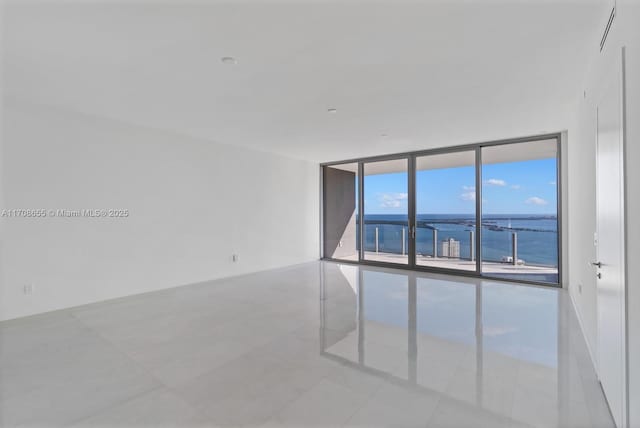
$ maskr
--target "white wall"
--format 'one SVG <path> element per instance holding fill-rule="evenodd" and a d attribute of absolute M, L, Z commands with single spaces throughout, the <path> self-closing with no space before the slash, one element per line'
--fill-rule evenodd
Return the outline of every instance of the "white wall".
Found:
<path fill-rule="evenodd" d="M 2 319 L 3 309 L 3 303 L 6 299 L 4 295 L 5 294 L 4 285 L 5 268 L 4 267 L 4 245 L 6 230 L 5 225 L 6 221 L 5 218 L 0 215 L 0 320 Z M 0 109 L 0 213 L 5 209 L 4 194 L 4 177 L 3 168 L 4 164 L 3 157 L 4 139 L 1 131 L 4 129 L 4 122 L 1 107 Z"/>
<path fill-rule="evenodd" d="M 133 294 L 313 260 L 319 257 L 318 165 L 312 163 L 138 127 L 132 125 L 18 101 L 4 99 L 2 140 L 4 148 L 1 179 L 7 208 L 44 208 L 48 209 L 121 208 L 130 210 L 129 218 L 85 218 L 5 219 L 2 297 L 0 319 L 8 319 Z M 24 284 L 34 284 L 33 296 L 23 295 Z M 240 254 L 239 263 L 232 263 L 232 253 Z"/>
<path fill-rule="evenodd" d="M 640 163 L 640 24 L 640 2 L 636 0 L 617 0 L 617 16 L 604 51 L 600 53 L 597 41 L 593 41 L 593 60 L 585 78 L 586 98 L 582 99 L 573 125 L 569 131 L 569 207 L 571 218 L 569 223 L 570 285 L 569 289 L 576 306 L 592 355 L 596 354 L 597 338 L 596 287 L 594 269 L 587 264 L 596 258 L 593 243 L 593 233 L 595 229 L 595 185 L 596 98 L 601 89 L 601 75 L 623 46 L 627 48 L 627 125 L 626 154 L 627 172 L 628 268 L 627 286 L 628 294 L 629 385 L 630 389 L 629 408 L 631 427 L 640 427 L 640 266 L 637 262 L 640 258 L 640 172 L 637 167 Z"/>

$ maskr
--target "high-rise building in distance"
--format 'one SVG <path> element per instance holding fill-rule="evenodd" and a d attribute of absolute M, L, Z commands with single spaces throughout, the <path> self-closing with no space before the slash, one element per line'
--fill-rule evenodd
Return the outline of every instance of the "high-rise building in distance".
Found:
<path fill-rule="evenodd" d="M 441 257 L 460 258 L 460 241 L 457 241 L 452 238 L 442 240 L 441 253 Z"/>

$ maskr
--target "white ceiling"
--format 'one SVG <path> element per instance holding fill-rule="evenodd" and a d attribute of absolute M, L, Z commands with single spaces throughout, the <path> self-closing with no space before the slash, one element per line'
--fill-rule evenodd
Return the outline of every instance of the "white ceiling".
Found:
<path fill-rule="evenodd" d="M 557 154 L 557 139 L 548 139 L 487 147 L 482 149 L 482 165 L 502 163 L 510 163 L 530 160 L 555 158 Z M 459 151 L 440 154 L 432 154 L 416 157 L 416 171 L 474 166 L 476 161 L 474 149 L 466 151 Z M 404 159 L 398 159 L 370 162 L 365 163 L 364 168 L 365 175 L 386 174 L 396 172 L 406 172 L 408 168 L 408 160 Z M 358 163 L 332 165 L 331 168 L 358 173 Z"/>
<path fill-rule="evenodd" d="M 604 11 L 597 1 L 449 0 L 445 2 L 375 1 L 183 1 L 11 0 L 5 3 L 2 30 L 3 89 L 5 94 L 141 125 L 315 161 L 328 161 L 566 130 L 578 98 L 589 53 L 597 43 Z M 238 65 L 222 65 L 220 57 L 237 57 Z M 327 108 L 338 108 L 337 114 L 327 114 Z"/>

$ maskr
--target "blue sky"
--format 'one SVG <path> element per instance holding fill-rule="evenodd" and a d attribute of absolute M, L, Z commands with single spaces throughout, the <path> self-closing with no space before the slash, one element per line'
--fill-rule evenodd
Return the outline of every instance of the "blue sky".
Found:
<path fill-rule="evenodd" d="M 556 214 L 557 193 L 556 178 L 556 159 L 547 159 L 508 163 L 483 165 L 483 213 L 488 214 Z M 474 166 L 466 167 L 421 171 L 417 171 L 417 214 L 475 214 L 475 181 Z M 406 173 L 365 176 L 365 214 L 406 214 L 408 201 L 407 178 Z"/>

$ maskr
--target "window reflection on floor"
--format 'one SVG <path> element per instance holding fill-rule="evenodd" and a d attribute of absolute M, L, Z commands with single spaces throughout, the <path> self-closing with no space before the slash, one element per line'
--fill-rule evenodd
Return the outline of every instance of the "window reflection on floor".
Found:
<path fill-rule="evenodd" d="M 345 292 L 350 295 L 350 309 L 333 305 L 329 296 L 325 301 L 323 330 L 323 354 L 371 374 L 411 385 L 429 393 L 435 392 L 499 414 L 510 414 L 532 387 L 534 394 L 556 393 L 568 360 L 560 358 L 562 344 L 558 339 L 559 320 L 558 315 L 559 290 L 464 278 L 449 278 L 419 273 L 341 265 L 339 269 L 345 284 Z M 572 380 L 565 379 L 568 389 Z"/>

